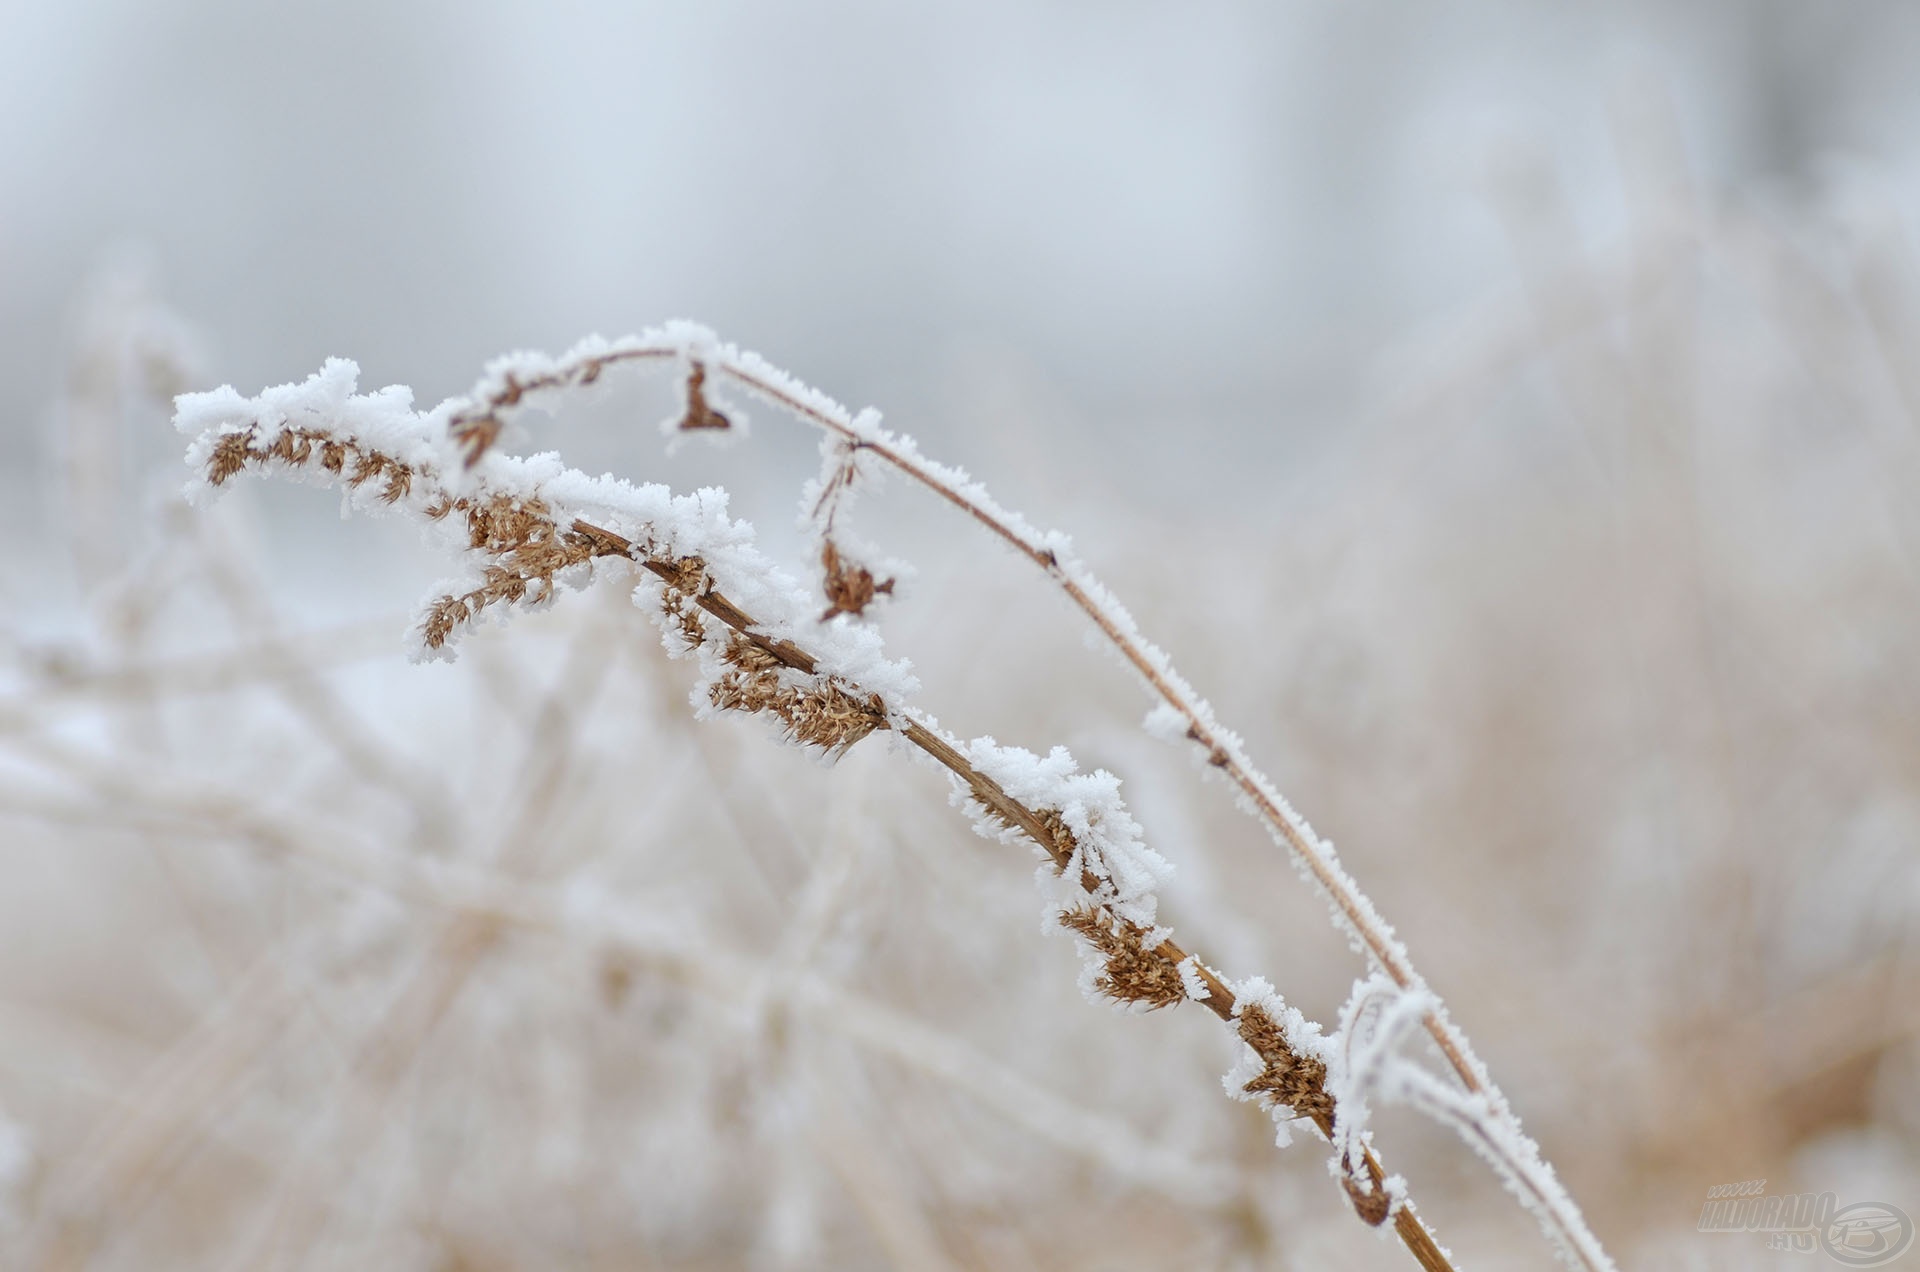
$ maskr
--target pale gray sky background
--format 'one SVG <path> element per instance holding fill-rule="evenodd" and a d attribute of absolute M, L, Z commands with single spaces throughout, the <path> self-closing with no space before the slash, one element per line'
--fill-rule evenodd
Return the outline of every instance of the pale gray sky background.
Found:
<path fill-rule="evenodd" d="M 272 7 L 232 0 L 7 1 L 0 16 L 0 413 L 16 482 L 35 482 L 78 294 L 112 253 L 143 253 L 161 295 L 209 337 L 208 372 L 248 391 L 305 375 L 334 353 L 361 361 L 367 383 L 409 382 L 427 402 L 464 389 L 487 356 L 692 315 L 855 405 L 873 403 L 939 453 L 981 465 L 999 377 L 1054 408 L 1059 438 L 1125 438 L 1096 457 L 1111 479 L 1180 507 L 1216 487 L 1226 452 L 1253 492 L 1360 413 L 1383 355 L 1513 285 L 1514 259 L 1487 190 L 1501 157 L 1522 146 L 1552 164 L 1583 234 L 1603 245 L 1623 214 L 1614 118 L 1651 84 L 1672 100 L 1691 166 L 1709 193 L 1793 204 L 1827 198 L 1836 172 L 1869 173 L 1905 213 L 1920 185 L 1920 10 L 1899 3 L 1345 4 L 649 4 L 363 3 Z"/>

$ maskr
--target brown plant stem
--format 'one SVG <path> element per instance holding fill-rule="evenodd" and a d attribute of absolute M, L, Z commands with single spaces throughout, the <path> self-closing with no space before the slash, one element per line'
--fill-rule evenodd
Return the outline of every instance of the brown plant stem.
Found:
<path fill-rule="evenodd" d="M 1368 917 L 1352 884 L 1299 824 L 1278 805 L 1266 783 L 1155 665 L 1138 640 L 1120 628 L 1103 606 L 1063 569 L 1054 551 L 1036 546 L 995 513 L 893 447 L 861 435 L 827 412 L 755 372 L 721 359 L 718 372 L 812 424 L 843 439 L 852 449 L 869 451 L 957 509 L 1044 571 L 1093 623 L 1161 700 L 1183 716 L 1190 739 L 1206 752 L 1209 760 L 1251 801 L 1259 816 L 1286 844 L 1313 877 L 1384 972 L 1403 990 L 1425 983 L 1398 948 Z M 606 367 L 626 362 L 671 359 L 683 356 L 676 346 L 610 352 L 523 379 L 508 376 L 505 387 L 474 411 L 457 414 L 450 422 L 451 433 L 466 446 L 470 464 L 487 451 L 504 427 L 499 413 L 530 393 L 594 381 Z M 1480 1068 L 1463 1035 L 1440 1015 L 1429 1013 L 1423 1025 L 1464 1086 L 1473 1093 L 1485 1090 Z M 703 362 L 694 360 L 689 378 L 689 428 L 712 428 L 701 389 L 711 375 Z"/>
<path fill-rule="evenodd" d="M 1038 812 L 1010 796 L 998 782 L 978 770 L 958 749 L 916 719 L 888 720 L 880 713 L 877 729 L 892 729 L 966 783 L 976 799 L 1004 823 L 1021 829 L 1062 871 L 1070 867 L 1071 855 Z M 783 665 L 809 675 L 817 673 L 817 660 L 798 645 L 757 632 L 752 617 L 718 592 L 708 588 L 691 598 L 695 604 Z M 637 545 L 612 531 L 578 519 L 570 529 L 595 543 L 595 554 L 630 558 L 671 585 L 686 580 L 686 562 L 665 562 L 636 552 Z M 1395 1215 L 1395 1232 L 1425 1272 L 1455 1272 L 1451 1264 L 1419 1217 L 1409 1206 L 1402 1206 Z M 1207 990 L 1206 998 L 1195 999 L 1231 1028 L 1237 1025 L 1235 994 L 1221 978 L 1200 959 L 1194 958 L 1191 966 Z M 1370 1148 L 1364 1151 L 1364 1166 L 1374 1190 L 1366 1198 L 1349 1188 L 1358 1209 L 1376 1198 L 1384 1201 L 1384 1170 Z M 1169 938 L 1158 943 L 1151 952 L 1173 966 L 1190 958 L 1186 950 Z M 1328 1099 L 1324 1110 L 1315 1110 L 1310 1119 L 1330 1141 L 1333 1133 L 1332 1101 Z"/>
<path fill-rule="evenodd" d="M 1030 838 L 1062 873 L 1072 869 L 1081 849 L 1055 809 L 1027 806 L 975 765 L 960 749 L 908 709 L 896 708 L 842 677 L 820 672 L 818 659 L 793 641 L 768 636 L 744 609 L 716 589 L 707 562 L 699 555 L 676 555 L 650 538 L 644 544 L 581 518 L 562 525 L 543 499 L 482 490 L 456 497 L 439 488 L 432 468 L 412 466 L 374 448 L 309 428 L 284 428 L 266 447 L 256 447 L 257 426 L 224 433 L 207 454 L 206 480 L 216 487 L 251 464 L 317 465 L 351 487 L 371 483 L 381 502 L 396 503 L 418 488 L 423 516 L 464 524 L 469 548 L 490 558 L 476 587 L 430 604 L 420 635 L 432 650 L 491 606 L 543 601 L 553 596 L 558 575 L 598 558 L 629 559 L 661 580 L 664 616 L 690 645 L 714 642 L 695 609 L 729 630 L 715 651 L 729 667 L 711 687 L 714 706 L 777 715 L 796 739 L 830 755 L 878 728 L 898 733 L 959 779 L 991 819 Z M 1267 1068 L 1245 1092 L 1311 1121 L 1331 1140 L 1336 1114 L 1320 1062 L 1298 1052 L 1257 1001 L 1240 1002 L 1224 980 L 1174 942 L 1118 917 L 1096 900 L 1082 923 L 1062 920 L 1107 959 L 1095 989 L 1121 1001 L 1155 1007 L 1193 996 L 1233 1029 Z M 1350 1200 L 1365 1223 L 1380 1224 L 1390 1210 L 1381 1166 L 1369 1149 L 1342 1161 Z M 1405 1204 L 1395 1214 L 1395 1233 L 1428 1272 L 1450 1272 L 1451 1266 L 1417 1215 Z M 1082 860 L 1079 883 L 1092 895 L 1104 885 Z M 816 682 L 799 688 L 775 674 L 784 667 Z M 1031 554 L 1072 584 L 1051 551 Z M 1181 992 L 1189 970 L 1205 996 Z M 1075 584 L 1091 613 L 1103 614 L 1099 602 Z M 1126 635 L 1109 617 L 1102 627 L 1122 639 Z"/>

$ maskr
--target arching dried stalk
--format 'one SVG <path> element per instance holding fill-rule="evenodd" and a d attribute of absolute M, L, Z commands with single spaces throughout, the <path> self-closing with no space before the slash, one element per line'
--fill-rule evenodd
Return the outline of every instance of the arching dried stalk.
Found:
<path fill-rule="evenodd" d="M 1358 1215 L 1373 1225 L 1388 1220 L 1424 1269 L 1452 1266 L 1357 1131 L 1335 1134 L 1342 1110 L 1328 1086 L 1326 1041 L 1258 979 L 1231 984 L 1156 925 L 1153 888 L 1165 864 L 1142 844 L 1108 774 L 1079 775 L 1061 750 L 1044 760 L 982 740 L 969 744 L 944 734 L 906 702 L 912 679 L 880 655 L 877 635 L 853 620 L 892 585 L 841 555 L 832 519 L 868 455 L 908 474 L 1033 559 L 1094 621 L 1162 698 L 1162 711 L 1276 830 L 1395 986 L 1424 994 L 1424 984 L 1338 861 L 1244 758 L 1238 743 L 1055 536 L 1037 532 L 961 475 L 920 458 L 911 441 L 882 432 L 874 415 L 854 416 L 750 355 L 720 345 L 702 330 L 684 325 L 629 341 L 587 343 L 557 362 L 520 356 L 494 365 L 473 399 L 418 416 L 400 391 L 354 397 L 351 364 L 333 363 L 311 381 L 246 400 L 228 390 L 182 400 L 180 427 L 199 436 L 191 456 L 211 488 L 250 468 L 343 485 L 350 501 L 371 510 L 390 506 L 447 528 L 474 568 L 471 581 L 428 602 L 415 629 L 424 654 L 441 655 L 479 617 L 498 608 L 543 603 L 617 562 L 637 565 L 650 582 L 639 593 L 677 652 L 700 660 L 708 708 L 768 716 L 788 738 L 831 757 L 876 731 L 893 732 L 945 769 L 973 807 L 982 833 L 1026 839 L 1055 867 L 1059 923 L 1081 941 L 1094 993 L 1145 1010 L 1195 1000 L 1230 1026 L 1252 1054 L 1243 1093 L 1342 1142 L 1345 1182 Z M 712 501 L 585 477 L 545 460 L 518 460 L 492 451 L 510 410 L 530 394 L 593 382 L 611 365 L 634 360 L 683 365 L 682 432 L 737 429 L 741 413 L 712 405 L 711 384 L 725 378 L 830 432 L 829 472 L 812 504 L 821 533 L 826 612 L 765 582 L 771 573 Z M 1426 1024 L 1482 1110 L 1481 1136 L 1498 1146 L 1501 1166 L 1570 1260 L 1593 1270 L 1612 1266 L 1452 1026 L 1423 996 Z"/>

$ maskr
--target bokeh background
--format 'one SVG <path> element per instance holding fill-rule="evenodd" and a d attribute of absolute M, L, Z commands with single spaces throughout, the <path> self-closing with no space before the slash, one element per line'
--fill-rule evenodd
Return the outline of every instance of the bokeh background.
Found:
<path fill-rule="evenodd" d="M 1029 862 L 967 835 L 936 778 L 873 740 L 828 772 L 747 724 L 691 722 L 688 681 L 622 596 L 581 596 L 481 635 L 454 667 L 411 667 L 400 645 L 408 607 L 446 571 L 403 524 L 345 522 L 312 490 L 248 486 L 208 514 L 186 512 L 170 394 L 226 382 L 249 394 L 343 355 L 427 403 L 466 389 L 487 357 L 690 315 L 969 468 L 1040 523 L 1064 527 L 1371 889 L 1617 1255 L 1633 1267 L 1767 1267 L 1757 1239 L 1692 1231 L 1708 1187 L 1743 1179 L 1920 1209 L 1920 968 L 1920 287 L 1910 223 L 1920 201 L 1920 12 L 1900 3 L 1044 5 L 0 3 L 0 607 L 0 1266 L 30 1268 L 1401 1267 L 1407 1258 L 1351 1218 L 1311 1143 L 1276 1151 L 1262 1116 L 1219 1095 L 1232 1041 L 1198 1013 L 1125 1019 L 1079 1000 L 1070 944 L 1038 933 Z M 1136 723 L 1147 702 L 1036 579 L 943 511 L 901 489 L 862 503 L 863 531 L 920 567 L 882 620 L 948 726 L 1112 767 L 1179 880 L 1166 905 L 1184 940 L 1328 1021 L 1360 968 L 1260 832 Z M 744 449 L 663 456 L 664 387 L 626 382 L 537 432 L 582 467 L 686 485 L 720 481 L 775 547 L 785 547 L 814 441 L 763 410 Z M 1547 1249 L 1479 1163 L 1435 1126 L 1387 1116 L 1380 1149 L 1471 1267 L 1540 1267 Z"/>

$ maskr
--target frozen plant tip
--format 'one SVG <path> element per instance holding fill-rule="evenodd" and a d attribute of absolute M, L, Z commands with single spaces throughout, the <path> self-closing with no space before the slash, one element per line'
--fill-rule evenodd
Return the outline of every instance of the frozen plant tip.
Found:
<path fill-rule="evenodd" d="M 308 381 L 245 398 L 228 388 L 179 398 L 176 425 L 188 435 L 197 491 L 209 493 L 248 471 L 339 487 L 349 509 L 397 513 L 422 524 L 464 567 L 427 599 L 412 629 L 417 656 L 450 657 L 461 635 L 482 618 L 550 603 L 560 591 L 611 577 L 630 587 L 671 654 L 697 662 L 696 713 L 738 712 L 767 719 L 781 736 L 829 759 L 880 731 L 942 767 L 982 835 L 1030 845 L 1041 857 L 1050 915 L 1081 947 L 1088 993 L 1138 1011 L 1196 1001 L 1233 1030 L 1248 1054 L 1235 1094 L 1262 1102 L 1282 1122 L 1304 1119 L 1337 1147 L 1336 1165 L 1358 1216 L 1394 1231 L 1424 1269 L 1453 1266 L 1372 1152 L 1361 1115 L 1343 1123 L 1341 1101 L 1376 1090 L 1366 1080 L 1329 1081 L 1329 1060 L 1344 1040 L 1324 1038 L 1259 979 L 1230 984 L 1158 924 L 1156 891 L 1170 869 L 1126 809 L 1111 773 L 1082 773 L 1063 747 L 1041 756 L 985 738 L 963 743 L 911 704 L 918 683 L 861 616 L 893 588 L 894 570 L 845 536 L 845 509 L 856 489 L 884 469 L 904 474 L 1030 558 L 1080 607 L 1159 697 L 1153 728 L 1187 739 L 1288 848 L 1400 1000 L 1399 1018 L 1427 1030 L 1458 1075 L 1445 1080 L 1421 1069 L 1415 1106 L 1441 1117 L 1495 1162 L 1571 1265 L 1596 1271 L 1612 1265 L 1389 930 L 1331 852 L 1245 759 L 1239 744 L 1075 557 L 1065 536 L 1038 531 L 962 473 L 922 458 L 912 440 L 883 430 L 874 411 L 858 415 L 692 323 L 616 340 L 589 339 L 559 359 L 523 353 L 496 360 L 471 395 L 420 413 L 401 387 L 358 395 L 354 364 L 334 359 Z M 719 489 L 677 496 L 662 486 L 586 476 L 549 455 L 507 456 L 496 445 L 529 399 L 587 385 L 626 362 L 674 370 L 683 398 L 670 432 L 734 435 L 745 416 L 716 392 L 738 389 L 824 431 L 822 476 L 802 496 L 803 519 L 816 535 L 821 576 L 809 587 L 763 556 Z"/>

